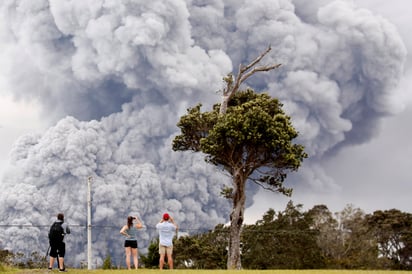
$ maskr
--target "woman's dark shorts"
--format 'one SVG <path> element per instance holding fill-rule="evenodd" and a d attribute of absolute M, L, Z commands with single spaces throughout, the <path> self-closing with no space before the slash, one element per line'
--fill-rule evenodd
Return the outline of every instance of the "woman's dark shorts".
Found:
<path fill-rule="evenodd" d="M 125 240 L 124 247 L 138 248 L 137 240 Z"/>

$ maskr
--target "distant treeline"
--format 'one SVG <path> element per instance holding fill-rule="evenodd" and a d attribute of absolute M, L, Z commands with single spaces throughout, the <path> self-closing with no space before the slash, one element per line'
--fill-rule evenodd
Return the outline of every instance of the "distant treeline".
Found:
<path fill-rule="evenodd" d="M 317 205 L 307 211 L 302 211 L 302 205 L 295 205 L 289 201 L 284 211 L 279 212 L 269 209 L 262 218 L 252 225 L 244 225 L 241 235 L 241 249 L 242 267 L 246 269 L 367 269 L 412 270 L 412 215 L 396 209 L 383 211 L 379 210 L 367 215 L 360 209 L 349 205 L 340 212 L 332 214 L 325 205 Z M 218 225 L 212 230 L 204 233 L 179 237 L 175 242 L 175 264 L 179 267 L 187 267 L 199 269 L 226 269 L 228 234 L 229 228 L 223 225 Z M 149 249 L 148 256 L 143 256 L 143 260 L 146 266 L 157 265 L 156 250 L 157 243 L 153 242 Z"/>

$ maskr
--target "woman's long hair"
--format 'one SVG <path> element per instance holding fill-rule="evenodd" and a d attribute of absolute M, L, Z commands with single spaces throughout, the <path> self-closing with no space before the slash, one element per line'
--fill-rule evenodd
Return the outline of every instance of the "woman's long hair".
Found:
<path fill-rule="evenodd" d="M 127 221 L 128 228 L 130 228 L 133 224 L 133 217 L 132 216 L 128 216 Z"/>

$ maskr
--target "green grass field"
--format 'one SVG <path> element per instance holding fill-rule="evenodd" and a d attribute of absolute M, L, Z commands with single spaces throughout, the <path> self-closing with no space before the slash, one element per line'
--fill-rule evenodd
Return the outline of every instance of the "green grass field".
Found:
<path fill-rule="evenodd" d="M 135 270 L 95 270 L 73 269 L 68 269 L 68 274 L 84 274 L 88 273 L 93 274 L 118 274 L 127 273 L 156 274 L 171 272 L 179 273 L 184 274 L 256 274 L 260 273 L 269 274 L 397 274 L 406 273 L 409 271 L 394 271 L 372 270 L 238 270 L 240 271 L 234 270 L 183 270 L 179 269 L 173 270 L 162 270 L 164 271 L 156 270 L 141 269 Z M 1 273 L 27 274 L 44 273 L 54 274 L 60 273 L 56 270 L 50 272 L 46 269 L 6 269 Z"/>

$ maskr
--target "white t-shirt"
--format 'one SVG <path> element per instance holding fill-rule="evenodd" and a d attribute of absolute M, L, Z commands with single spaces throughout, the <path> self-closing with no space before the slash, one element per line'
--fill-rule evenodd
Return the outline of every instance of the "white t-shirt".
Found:
<path fill-rule="evenodd" d="M 160 245 L 167 246 L 172 246 L 173 244 L 172 240 L 176 229 L 175 225 L 171 223 L 166 221 L 167 222 L 158 223 L 156 226 L 156 227 L 159 232 L 159 241 Z"/>

